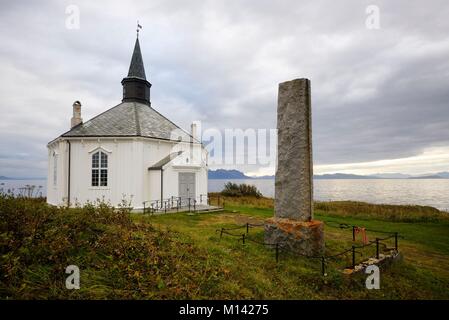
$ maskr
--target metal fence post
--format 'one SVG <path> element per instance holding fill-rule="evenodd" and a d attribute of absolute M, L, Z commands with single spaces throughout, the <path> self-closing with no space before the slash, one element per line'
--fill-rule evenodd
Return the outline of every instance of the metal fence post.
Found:
<path fill-rule="evenodd" d="M 352 249 L 352 269 L 355 269 L 355 247 L 353 244 Z"/>
<path fill-rule="evenodd" d="M 376 238 L 376 259 L 379 259 L 379 238 Z"/>
<path fill-rule="evenodd" d="M 242 241 L 244 245 L 245 243 L 245 234 L 242 234 Z"/>
<path fill-rule="evenodd" d="M 355 241 L 355 226 L 352 226 L 352 237 L 354 243 Z"/>
<path fill-rule="evenodd" d="M 395 234 L 395 249 L 397 253 L 398 250 L 398 232 L 395 232 L 394 236 Z"/>

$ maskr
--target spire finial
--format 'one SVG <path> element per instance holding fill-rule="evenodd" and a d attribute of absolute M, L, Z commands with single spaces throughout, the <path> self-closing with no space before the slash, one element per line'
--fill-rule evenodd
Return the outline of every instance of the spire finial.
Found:
<path fill-rule="evenodd" d="M 137 33 L 137 39 L 139 35 L 139 29 L 142 29 L 142 26 L 140 25 L 138 19 L 137 21 L 137 27 L 136 31 Z"/>

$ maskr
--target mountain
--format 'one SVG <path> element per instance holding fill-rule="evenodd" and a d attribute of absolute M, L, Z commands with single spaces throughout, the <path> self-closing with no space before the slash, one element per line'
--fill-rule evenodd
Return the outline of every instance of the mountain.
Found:
<path fill-rule="evenodd" d="M 433 174 L 427 174 L 416 176 L 406 174 L 396 173 L 379 173 L 371 175 L 363 175 L 349 174 L 339 173 L 318 175 L 314 175 L 314 179 L 322 180 L 329 179 L 449 179 L 449 172 L 440 172 Z M 273 179 L 276 177 L 274 175 L 256 176 L 246 176 L 243 172 L 236 170 L 216 169 L 218 170 L 209 170 L 208 175 L 209 179 Z"/>
<path fill-rule="evenodd" d="M 377 173 L 370 176 L 383 179 L 406 179 L 411 177 L 411 175 L 398 173 Z"/>
<path fill-rule="evenodd" d="M 445 178 L 439 175 L 425 175 L 423 176 L 418 176 L 410 177 L 407 179 L 445 179 Z"/>
<path fill-rule="evenodd" d="M 267 179 L 275 179 L 275 175 L 266 175 L 262 176 L 252 176 L 249 178 L 254 179 L 260 180 Z"/>
<path fill-rule="evenodd" d="M 218 170 L 209 170 L 208 175 L 208 179 L 259 179 L 257 180 L 264 179 L 274 179 L 275 177 L 274 175 L 256 176 L 246 176 L 243 172 L 236 170 L 216 169 Z M 314 179 L 376 179 L 376 177 L 348 174 L 337 173 L 333 174 L 314 175 Z"/>
<path fill-rule="evenodd" d="M 328 174 L 318 175 L 314 175 L 314 179 L 379 179 L 379 178 L 372 176 L 367 176 L 351 174 L 336 173 L 334 174 Z"/>
<path fill-rule="evenodd" d="M 449 179 L 449 172 L 438 172 L 440 173 L 436 173 L 436 175 L 441 177 L 444 178 Z"/>
<path fill-rule="evenodd" d="M 252 178 L 245 175 L 245 174 L 237 170 L 232 170 L 218 169 L 216 170 L 209 170 L 208 173 L 208 178 L 211 179 L 250 179 Z"/>
<path fill-rule="evenodd" d="M 40 177 L 12 177 L 0 176 L 0 180 L 46 180 L 46 178 Z"/>

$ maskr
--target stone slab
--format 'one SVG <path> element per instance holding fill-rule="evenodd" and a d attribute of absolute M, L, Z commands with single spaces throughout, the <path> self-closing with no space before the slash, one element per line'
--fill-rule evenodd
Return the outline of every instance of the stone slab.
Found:
<path fill-rule="evenodd" d="M 347 268 L 343 270 L 343 274 L 348 275 L 352 275 L 365 272 L 366 268 L 370 265 L 375 265 L 379 267 L 384 267 L 388 266 L 398 260 L 400 260 L 403 258 L 402 254 L 392 249 L 389 253 L 383 253 L 379 254 L 379 259 L 372 257 L 356 265 L 354 269 Z"/>
<path fill-rule="evenodd" d="M 310 80 L 306 79 L 297 79 L 279 84 L 277 117 L 278 143 L 277 165 L 275 179 L 275 217 L 295 219 L 301 221 L 309 221 L 313 219 L 313 184 L 312 145 Z"/>
<path fill-rule="evenodd" d="M 324 234 L 323 232 L 324 226 L 323 222 L 315 220 L 307 221 L 306 222 L 284 218 L 278 218 L 274 217 L 266 220 L 265 225 L 265 242 L 274 244 L 278 243 L 282 246 L 289 249 L 294 252 L 304 255 L 311 256 L 318 256 L 324 254 Z"/>

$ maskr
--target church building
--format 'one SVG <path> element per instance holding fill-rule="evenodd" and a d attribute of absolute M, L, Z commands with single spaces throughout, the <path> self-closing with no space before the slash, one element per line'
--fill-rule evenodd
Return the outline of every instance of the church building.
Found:
<path fill-rule="evenodd" d="M 185 206 L 195 203 L 202 203 L 207 197 L 207 153 L 197 134 L 197 124 L 193 122 L 190 132 L 185 131 L 157 111 L 152 108 L 150 97 L 151 84 L 146 77 L 139 41 L 137 36 L 128 74 L 121 82 L 123 89 L 123 98 L 121 103 L 113 107 L 85 122 L 81 119 L 81 103 L 77 100 L 73 105 L 73 113 L 70 130 L 48 143 L 47 203 L 54 205 L 67 205 L 71 207 L 101 200 L 118 207 L 123 201 L 131 204 L 134 209 Z"/>

